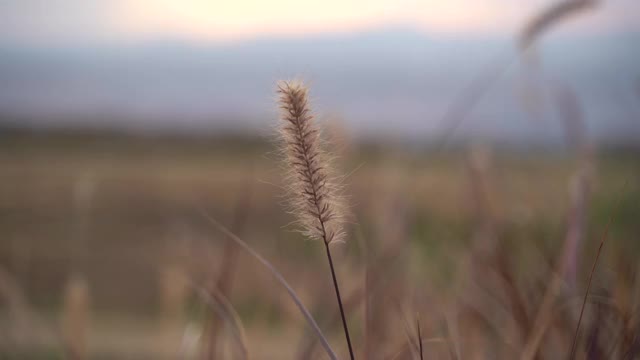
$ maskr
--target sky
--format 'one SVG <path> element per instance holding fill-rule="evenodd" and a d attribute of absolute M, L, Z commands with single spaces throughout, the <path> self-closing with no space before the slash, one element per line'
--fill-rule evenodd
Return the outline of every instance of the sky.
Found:
<path fill-rule="evenodd" d="M 100 126 L 143 131 L 269 129 L 274 116 L 273 91 L 277 79 L 302 78 L 311 85 L 313 97 L 326 114 L 337 114 L 353 132 L 417 137 L 436 132 L 449 108 L 472 80 L 517 55 L 516 36 L 528 21 L 558 0 L 0 0 L 0 123 L 28 126 Z M 640 36 L 640 0 L 600 0 L 597 8 L 563 20 L 539 42 L 539 60 L 531 69 L 519 63 L 500 79 L 457 132 L 531 136 L 532 118 L 541 117 L 540 123 L 555 124 L 554 94 L 563 86 L 574 89 L 584 104 L 586 119 L 598 133 L 640 137 L 636 93 L 640 78 L 640 51 L 636 45 Z M 529 114 L 528 97 L 537 98 L 540 114 Z"/>
<path fill-rule="evenodd" d="M 176 39 L 197 42 L 230 42 L 249 38 L 275 36 L 303 36 L 310 34 L 333 32 L 352 32 L 392 26 L 411 27 L 426 33 L 447 34 L 493 34 L 514 33 L 529 17 L 554 2 L 550 0 L 348 0 L 73 0 L 2 0 L 0 4 L 0 41 L 13 44 L 50 46 L 76 44 L 134 43 L 151 39 Z M 579 32 L 636 31 L 640 29 L 640 0 L 610 0 L 600 3 L 598 11 L 589 16 L 582 16 L 567 24 L 567 28 Z"/>

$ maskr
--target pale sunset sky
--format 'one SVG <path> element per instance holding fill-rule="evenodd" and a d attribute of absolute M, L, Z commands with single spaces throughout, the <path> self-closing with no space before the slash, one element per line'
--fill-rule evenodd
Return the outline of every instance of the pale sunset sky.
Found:
<path fill-rule="evenodd" d="M 353 32 L 393 26 L 407 27 L 434 34 L 512 34 L 532 15 L 558 0 L 285 0 L 5 0 L 0 3 L 0 41 L 22 44 L 115 43 L 143 41 L 149 39 L 164 38 L 206 42 L 211 41 L 230 41 L 267 36 L 304 36 L 310 34 L 333 32 Z M 563 25 L 567 30 L 579 32 L 636 31 L 640 30 L 640 0 L 611 0 L 601 2 L 597 10 L 586 16 L 579 16 Z"/>

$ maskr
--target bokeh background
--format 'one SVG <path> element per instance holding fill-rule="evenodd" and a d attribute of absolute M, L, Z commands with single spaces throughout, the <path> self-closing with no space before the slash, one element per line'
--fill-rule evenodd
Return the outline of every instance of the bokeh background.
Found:
<path fill-rule="evenodd" d="M 202 215 L 203 210 L 235 232 L 280 270 L 315 316 L 339 355 L 346 355 L 322 244 L 305 239 L 289 225 L 293 218 L 282 205 L 282 173 L 275 139 L 278 122 L 276 82 L 283 79 L 302 79 L 310 88 L 311 104 L 341 173 L 352 214 L 346 243 L 333 245 L 358 357 L 375 359 L 408 358 L 416 317 L 422 321 L 422 336 L 431 339 L 426 351 L 436 358 L 515 358 L 525 348 L 552 279 L 562 279 L 556 296 L 572 306 L 562 306 L 565 323 L 552 325 L 541 342 L 539 358 L 558 358 L 568 351 L 589 274 L 606 222 L 613 224 L 592 286 L 626 318 L 587 311 L 586 328 L 607 328 L 586 345 L 582 355 L 622 334 L 612 357 L 622 358 L 637 346 L 637 269 L 640 208 L 640 4 L 635 0 L 584 1 L 430 0 L 319 1 L 255 0 L 9 0 L 0 2 L 0 359 L 108 359 L 243 358 L 231 321 L 220 317 L 202 291 L 230 306 L 245 335 L 244 346 L 255 359 L 323 358 L 322 350 L 308 345 L 314 339 L 290 299 L 266 269 L 234 245 Z M 564 13 L 562 4 L 578 4 Z"/>

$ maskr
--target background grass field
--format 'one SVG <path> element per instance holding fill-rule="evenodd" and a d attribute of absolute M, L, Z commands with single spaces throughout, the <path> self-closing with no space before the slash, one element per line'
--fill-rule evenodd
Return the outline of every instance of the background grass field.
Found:
<path fill-rule="evenodd" d="M 89 295 L 85 334 L 88 358 L 105 359 L 175 358 L 179 353 L 198 353 L 205 345 L 196 341 L 209 321 L 210 311 L 185 280 L 207 287 L 219 276 L 230 250 L 224 237 L 199 214 L 202 207 L 248 242 L 283 273 L 343 355 L 339 323 L 329 324 L 337 311 L 320 243 L 303 239 L 289 224 L 294 219 L 283 210 L 279 162 L 269 139 L 233 137 L 135 137 L 115 134 L 18 132 L 3 137 L 0 147 L 0 265 L 13 279 L 26 307 L 17 306 L 28 321 L 15 314 L 10 301 L 2 302 L 0 355 L 2 359 L 61 358 L 63 351 L 56 335 L 64 322 L 70 284 L 79 277 Z M 517 288 L 534 304 L 562 249 L 567 227 L 571 180 L 578 167 L 575 153 L 564 148 L 518 150 L 487 145 L 453 146 L 441 151 L 412 149 L 391 144 L 369 144 L 343 140 L 337 165 L 348 176 L 345 181 L 352 215 L 346 243 L 333 246 L 345 298 L 353 297 L 348 316 L 359 355 L 364 351 L 365 320 L 378 325 L 368 339 L 371 358 L 382 358 L 407 342 L 402 317 L 412 326 L 416 312 L 421 315 L 424 338 L 446 338 L 442 308 L 469 292 L 461 290 L 455 278 L 491 278 L 493 270 L 466 276 L 465 260 L 483 235 L 484 216 L 490 214 L 497 248 L 507 251 L 508 266 Z M 608 218 L 614 219 L 592 288 L 597 292 L 610 287 L 622 267 L 637 268 L 640 207 L 640 157 L 635 150 L 598 149 L 592 176 L 592 192 L 588 200 L 584 243 L 580 243 L 575 297 L 580 298 Z M 242 253 L 234 255 L 230 301 L 240 317 L 251 354 L 258 359 L 279 359 L 296 357 L 310 337 L 299 314 L 275 281 L 251 258 Z M 484 295 L 466 299 L 479 302 L 477 311 L 509 328 L 511 305 L 501 299 L 504 291 L 478 281 Z M 435 359 L 447 354 L 446 346 L 436 341 L 426 347 Z M 228 331 L 222 331 L 223 350 L 230 356 L 235 353 Z M 478 155 L 485 170 L 481 179 L 471 168 Z M 487 196 L 482 202 L 474 201 L 480 181 Z M 365 289 L 367 300 L 359 300 L 357 294 Z M 577 300 L 571 313 L 579 311 Z"/>

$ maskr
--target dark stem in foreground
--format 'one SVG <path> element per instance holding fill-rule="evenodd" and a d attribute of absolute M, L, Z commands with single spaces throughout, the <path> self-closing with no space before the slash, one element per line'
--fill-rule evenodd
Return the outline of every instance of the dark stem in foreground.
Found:
<path fill-rule="evenodd" d="M 344 330 L 346 340 L 348 347 L 351 360 L 354 360 L 354 356 L 350 337 L 346 320 L 338 284 L 330 251 L 328 242 L 324 241 L 327 256 L 330 267 L 332 277 L 337 299 L 339 305 L 340 313 Z"/>
<path fill-rule="evenodd" d="M 572 360 L 575 358 L 576 353 L 580 327 L 587 301 L 593 278 L 594 273 L 596 269 L 600 255 L 607 238 L 611 224 L 613 220 L 613 213 L 609 218 L 607 223 L 599 246 L 596 255 L 589 277 L 588 282 L 578 320 L 573 341 L 570 355 L 569 359 Z M 623 185 L 622 189 L 625 190 L 628 182 L 627 180 Z M 616 207 L 619 206 L 622 196 L 617 202 Z"/>
<path fill-rule="evenodd" d="M 583 316 L 592 282 L 593 276 L 603 247 L 607 237 L 612 220 L 612 218 L 610 218 L 607 224 L 601 241 L 589 276 L 588 283 L 583 300 L 578 321 L 576 328 L 571 350 L 570 357 L 571 360 L 575 358 L 579 334 L 580 327 Z"/>
<path fill-rule="evenodd" d="M 416 317 L 417 331 L 419 348 L 419 352 L 420 360 L 424 360 L 423 353 L 423 348 L 421 332 L 419 316 Z"/>

